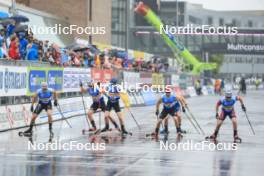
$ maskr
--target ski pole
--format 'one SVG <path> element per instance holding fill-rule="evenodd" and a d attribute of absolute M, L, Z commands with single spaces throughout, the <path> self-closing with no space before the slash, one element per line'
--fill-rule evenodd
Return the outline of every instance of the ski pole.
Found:
<path fill-rule="evenodd" d="M 90 128 L 90 126 L 89 122 L 87 118 L 88 116 L 87 117 L 86 107 L 84 101 L 83 93 L 81 92 L 82 101 L 84 109 L 85 118 L 89 128 Z"/>
<path fill-rule="evenodd" d="M 140 131 L 141 129 L 141 128 L 137 121 L 136 120 L 133 114 L 130 109 L 130 108 L 127 107 L 127 108 L 130 113 L 130 114 L 134 120 L 136 124 L 139 129 Z"/>
<path fill-rule="evenodd" d="M 188 111 L 191 116 L 191 117 L 194 121 L 204 136 L 205 133 L 201 127 L 192 113 L 188 107 L 187 108 Z"/>
<path fill-rule="evenodd" d="M 57 109 L 60 114 L 62 118 L 62 120 L 65 120 L 69 127 L 72 128 L 71 124 L 70 124 L 63 114 L 61 110 L 59 103 Z"/>
<path fill-rule="evenodd" d="M 250 126 L 253 134 L 255 135 L 255 132 L 251 123 L 246 112 L 244 110 L 245 115 Z"/>
<path fill-rule="evenodd" d="M 188 119 L 192 125 L 195 129 L 198 134 L 201 134 L 199 130 L 198 129 L 189 116 L 186 112 L 184 113 L 185 115 Z"/>

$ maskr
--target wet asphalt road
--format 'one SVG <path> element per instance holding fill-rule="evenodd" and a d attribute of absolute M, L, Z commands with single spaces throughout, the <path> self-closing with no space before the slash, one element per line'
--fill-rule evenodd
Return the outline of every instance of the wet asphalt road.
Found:
<path fill-rule="evenodd" d="M 256 132 L 256 136 L 253 136 L 246 119 L 238 103 L 236 107 L 239 124 L 238 131 L 240 136 L 243 140 L 242 144 L 238 144 L 237 150 L 209 150 L 208 148 L 204 150 L 191 150 L 187 151 L 182 149 L 176 150 L 172 147 L 170 150 L 160 149 L 160 141 L 164 141 L 163 136 L 157 141 L 145 138 L 145 134 L 151 132 L 154 128 L 156 120 L 154 113 L 154 107 L 144 107 L 130 108 L 143 129 L 138 129 L 132 118 L 126 110 L 125 115 L 127 130 L 133 132 L 133 136 L 128 136 L 122 139 L 116 130 L 99 136 L 82 135 L 81 131 L 84 127 L 85 121 L 83 116 L 71 118 L 69 121 L 73 127 L 72 129 L 68 127 L 66 123 L 56 122 L 53 126 L 55 134 L 53 141 L 60 141 L 61 145 L 72 141 L 82 144 L 87 144 L 96 148 L 97 145 L 104 145 L 105 149 L 96 151 L 80 150 L 61 150 L 49 151 L 37 150 L 38 151 L 28 150 L 28 139 L 17 136 L 18 130 L 0 133 L 0 148 L 1 152 L 0 165 L 0 175 L 4 175 L 11 176 L 16 175 L 23 176 L 72 175 L 76 176 L 81 175 L 133 175 L 137 176 L 142 175 L 179 175 L 183 176 L 188 175 L 192 175 L 235 176 L 262 176 L 264 171 L 264 121 L 263 116 L 264 112 L 263 103 L 264 92 L 259 91 L 257 92 L 251 92 L 244 98 L 250 120 L 251 120 Z M 215 96 L 205 96 L 203 97 L 195 97 L 187 100 L 191 110 L 204 130 L 207 136 L 212 133 L 215 126 L 215 103 L 219 97 Z M 187 131 L 180 143 L 185 143 L 190 142 L 197 143 L 201 143 L 206 135 L 197 134 L 187 119 L 183 115 L 182 128 Z M 228 144 L 232 144 L 232 137 L 233 133 L 232 126 L 229 119 L 226 119 L 224 125 L 221 129 L 218 142 Z M 35 144 L 42 143 L 47 144 L 49 138 L 48 125 L 43 125 L 36 128 L 33 137 Z M 170 133 L 167 141 L 172 146 L 177 143 L 173 121 L 170 119 Z M 99 118 L 98 113 L 95 118 L 99 127 Z"/>

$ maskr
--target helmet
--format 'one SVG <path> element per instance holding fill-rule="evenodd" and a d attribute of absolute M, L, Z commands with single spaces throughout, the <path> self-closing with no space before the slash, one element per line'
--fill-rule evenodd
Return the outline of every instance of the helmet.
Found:
<path fill-rule="evenodd" d="M 116 78 L 112 78 L 110 81 L 111 84 L 117 84 L 118 80 Z"/>
<path fill-rule="evenodd" d="M 232 97 L 232 93 L 231 89 L 229 89 L 225 91 L 225 97 L 230 98 Z"/>

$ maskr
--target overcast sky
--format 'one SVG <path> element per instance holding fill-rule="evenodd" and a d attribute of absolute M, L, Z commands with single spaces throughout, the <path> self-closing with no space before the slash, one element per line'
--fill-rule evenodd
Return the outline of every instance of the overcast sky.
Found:
<path fill-rule="evenodd" d="M 218 10 L 264 10 L 264 0 L 178 0 L 181 1 L 186 1 L 194 3 L 198 3 L 203 4 L 204 8 Z"/>

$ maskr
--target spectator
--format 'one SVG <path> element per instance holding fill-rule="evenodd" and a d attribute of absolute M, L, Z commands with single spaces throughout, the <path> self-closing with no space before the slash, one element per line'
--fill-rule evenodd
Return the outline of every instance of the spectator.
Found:
<path fill-rule="evenodd" d="M 61 55 L 60 51 L 59 46 L 54 43 L 52 45 L 52 51 L 51 49 L 52 57 L 54 60 L 56 65 L 60 65 L 61 61 L 60 58 L 61 60 Z"/>
<path fill-rule="evenodd" d="M 66 49 L 61 49 L 61 63 L 64 67 L 69 66 L 69 56 Z"/>
<path fill-rule="evenodd" d="M 8 56 L 5 45 L 4 38 L 0 36 L 0 59 L 7 58 Z"/>
<path fill-rule="evenodd" d="M 43 42 L 42 41 L 38 41 L 38 56 L 40 61 L 42 61 L 44 56 L 44 54 L 43 51 L 44 53 L 43 46 Z"/>
<path fill-rule="evenodd" d="M 37 61 L 38 59 L 38 46 L 34 43 L 30 44 L 29 43 L 28 49 L 27 60 L 33 61 Z"/>
<path fill-rule="evenodd" d="M 14 60 L 18 60 L 20 59 L 19 48 L 19 43 L 18 39 L 16 35 L 13 35 L 11 38 L 11 42 L 9 48 L 9 57 Z"/>
<path fill-rule="evenodd" d="M 25 59 L 27 53 L 27 49 L 28 41 L 29 40 L 25 39 L 25 34 L 24 32 L 20 32 L 19 35 L 19 52 L 22 60 L 26 60 Z"/>

